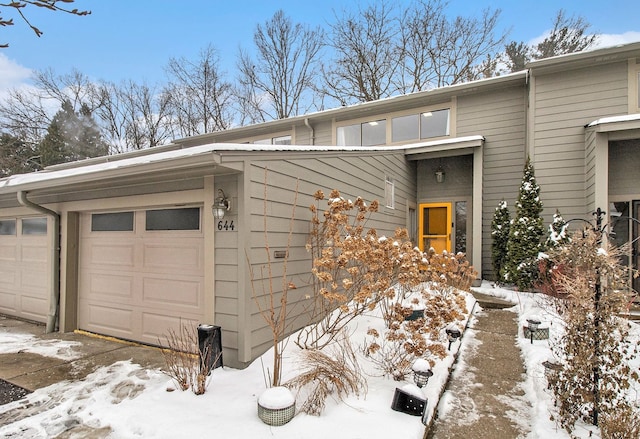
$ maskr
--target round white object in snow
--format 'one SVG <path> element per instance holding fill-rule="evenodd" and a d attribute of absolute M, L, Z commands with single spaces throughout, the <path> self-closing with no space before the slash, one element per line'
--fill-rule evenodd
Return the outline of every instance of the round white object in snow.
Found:
<path fill-rule="evenodd" d="M 260 395 L 258 402 L 262 407 L 270 409 L 280 409 L 288 407 L 295 403 L 295 398 L 289 389 L 282 386 L 274 387 L 268 389 Z"/>
<path fill-rule="evenodd" d="M 429 363 L 426 359 L 420 358 L 416 360 L 415 361 L 412 366 L 412 370 L 415 372 L 427 372 L 431 370 L 430 364 Z"/>

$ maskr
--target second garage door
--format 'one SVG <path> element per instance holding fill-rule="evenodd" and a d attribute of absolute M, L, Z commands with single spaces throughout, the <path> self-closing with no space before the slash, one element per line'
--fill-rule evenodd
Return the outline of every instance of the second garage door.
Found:
<path fill-rule="evenodd" d="M 181 325 L 201 322 L 204 314 L 203 286 L 204 282 L 204 242 L 201 227 L 201 209 L 197 207 L 83 214 L 81 218 L 78 327 L 89 331 L 157 345 L 170 329 L 178 330 Z"/>

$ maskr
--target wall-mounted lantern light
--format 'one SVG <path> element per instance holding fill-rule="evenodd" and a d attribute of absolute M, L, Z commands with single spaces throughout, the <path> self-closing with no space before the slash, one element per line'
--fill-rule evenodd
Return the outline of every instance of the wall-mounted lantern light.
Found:
<path fill-rule="evenodd" d="M 215 219 L 221 219 L 225 217 L 225 212 L 231 210 L 231 201 L 227 197 L 222 189 L 218 189 L 218 196 L 215 200 L 213 206 L 212 204 L 212 209 L 213 215 Z"/>
<path fill-rule="evenodd" d="M 445 179 L 445 172 L 442 166 L 440 166 L 436 169 L 435 174 L 435 178 L 437 183 L 443 183 Z"/>

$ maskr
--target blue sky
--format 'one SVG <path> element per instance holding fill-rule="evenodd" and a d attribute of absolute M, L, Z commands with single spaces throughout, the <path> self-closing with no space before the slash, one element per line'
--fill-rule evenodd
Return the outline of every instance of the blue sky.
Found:
<path fill-rule="evenodd" d="M 0 90 L 28 80 L 29 71 L 51 68 L 58 74 L 69 73 L 74 67 L 91 78 L 114 81 L 131 80 L 150 83 L 164 82 L 164 67 L 172 56 L 197 60 L 199 51 L 210 43 L 217 48 L 229 74 L 233 73 L 238 47 L 250 48 L 252 35 L 257 23 L 265 23 L 277 9 L 283 9 L 294 21 L 327 27 L 326 23 L 333 21 L 334 11 L 339 12 L 344 8 L 355 8 L 358 3 L 341 0 L 290 1 L 151 0 L 76 0 L 74 7 L 91 10 L 92 14 L 84 18 L 32 8 L 26 11 L 37 27 L 45 32 L 39 39 L 25 24 L 16 21 L 16 26 L 0 28 L 0 43 L 10 43 L 10 48 L 0 50 Z M 453 14 L 480 16 L 480 11 L 489 6 L 502 9 L 499 27 L 510 30 L 510 40 L 529 41 L 537 38 L 549 29 L 559 8 L 581 15 L 591 23 L 594 31 L 609 35 L 611 43 L 640 41 L 640 1 L 636 0 L 585 0 L 575 1 L 451 0 L 449 10 Z M 4 18 L 9 14 L 3 9 Z"/>

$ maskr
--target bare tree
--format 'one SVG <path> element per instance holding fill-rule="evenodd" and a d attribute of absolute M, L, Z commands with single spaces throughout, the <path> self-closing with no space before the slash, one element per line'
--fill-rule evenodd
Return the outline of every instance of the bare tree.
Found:
<path fill-rule="evenodd" d="M 386 2 L 380 2 L 354 12 L 343 11 L 341 18 L 337 16 L 335 23 L 330 25 L 331 35 L 329 43 L 335 54 L 335 58 L 329 62 L 327 67 L 323 69 L 325 93 L 343 105 L 359 102 L 371 101 L 390 96 L 396 92 L 395 77 L 399 69 L 402 51 L 398 43 L 399 29 L 397 17 L 393 15 L 394 9 Z"/>
<path fill-rule="evenodd" d="M 538 59 L 546 58 L 585 50 L 594 44 L 597 38 L 596 34 L 588 35 L 587 32 L 591 26 L 582 16 L 573 16 L 567 17 L 565 11 L 561 9 L 557 14 L 550 35 L 541 42 L 535 46 L 534 57 Z"/>
<path fill-rule="evenodd" d="M 253 121 L 262 121 L 285 118 L 306 112 L 311 108 L 316 81 L 318 56 L 323 43 L 323 33 L 319 27 L 314 29 L 299 23 L 295 23 L 279 9 L 268 22 L 257 26 L 254 35 L 256 54 L 255 59 L 245 50 L 240 50 L 237 63 L 238 73 L 238 88 L 237 93 L 241 110 L 252 112 L 247 117 Z"/>
<path fill-rule="evenodd" d="M 58 3 L 68 4 L 74 2 L 74 0 L 22 0 L 18 1 L 0 2 L 0 8 L 9 8 L 23 21 L 33 30 L 37 37 L 40 37 L 43 33 L 40 29 L 35 26 L 27 17 L 25 13 L 25 8 L 34 6 L 54 11 L 58 11 L 74 15 L 83 16 L 91 14 L 91 11 L 81 11 L 75 8 L 71 9 L 59 6 Z M 0 14 L 0 27 L 11 26 L 15 24 L 13 18 L 6 19 Z M 0 44 L 0 48 L 5 48 L 9 46 L 8 44 Z"/>
<path fill-rule="evenodd" d="M 76 70 L 64 75 L 56 75 L 51 69 L 43 71 L 37 71 L 33 78 L 33 87 L 11 90 L 6 99 L 0 102 L 0 129 L 13 135 L 28 143 L 35 144 L 42 140 L 55 114 L 65 102 L 70 103 L 76 114 L 85 109 L 92 113 L 99 104 L 94 100 L 93 85 L 85 75 Z"/>
<path fill-rule="evenodd" d="M 556 15 L 552 29 L 547 37 L 539 43 L 534 45 L 528 45 L 523 42 L 511 42 L 505 48 L 504 58 L 508 68 L 512 71 L 523 70 L 528 62 L 532 60 L 540 59 L 577 52 L 588 49 L 597 41 L 598 33 L 589 34 L 588 32 L 591 26 L 582 16 L 567 16 L 565 11 L 561 9 Z"/>
<path fill-rule="evenodd" d="M 500 10 L 484 9 L 480 18 L 458 16 L 451 20 L 445 15 L 447 3 L 440 0 L 420 0 L 405 11 L 401 28 L 404 53 L 403 80 L 401 88 L 403 92 L 412 92 L 445 86 L 480 78 L 490 72 L 495 64 L 493 56 L 503 45 L 507 34 L 497 34 L 497 26 Z"/>
<path fill-rule="evenodd" d="M 166 68 L 170 81 L 166 88 L 166 92 L 173 123 L 179 135 L 184 137 L 227 129 L 232 123 L 231 103 L 232 95 L 232 84 L 224 79 L 224 75 L 219 68 L 220 59 L 214 46 L 210 45 L 201 50 L 199 60 L 191 61 L 184 58 L 171 58 Z"/>
<path fill-rule="evenodd" d="M 106 82 L 98 85 L 95 90 L 96 98 L 100 103 L 96 110 L 97 115 L 102 123 L 104 134 L 110 145 L 113 153 L 123 152 L 157 146 L 163 144 L 172 137 L 171 126 L 169 114 L 169 98 L 165 93 L 157 92 L 156 88 L 143 84 L 142 85 L 129 81 L 118 85 Z"/>

